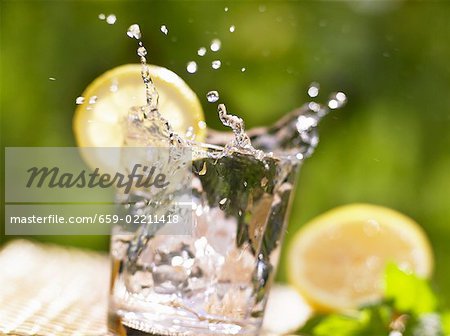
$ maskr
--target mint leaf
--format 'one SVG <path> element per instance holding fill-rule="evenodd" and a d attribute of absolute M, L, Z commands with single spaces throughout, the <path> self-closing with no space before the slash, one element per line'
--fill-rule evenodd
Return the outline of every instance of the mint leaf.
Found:
<path fill-rule="evenodd" d="M 389 326 L 392 316 L 392 309 L 388 306 L 380 303 L 379 305 L 363 308 L 353 315 L 334 314 L 326 317 L 313 329 L 313 336 L 328 336 L 332 335 L 347 336 L 376 335 L 387 335 L 389 332 Z"/>
<path fill-rule="evenodd" d="M 450 311 L 445 311 L 447 312 L 442 313 L 441 318 L 442 329 L 445 336 L 450 336 Z"/>
<path fill-rule="evenodd" d="M 437 300 L 427 281 L 413 274 L 407 273 L 394 264 L 388 264 L 385 274 L 385 298 L 393 300 L 395 309 L 401 312 L 409 312 L 418 315 L 435 311 L 437 307 Z"/>
<path fill-rule="evenodd" d="M 364 320 L 364 316 L 361 316 L 361 313 L 358 313 L 357 316 L 353 317 L 342 315 L 330 315 L 322 320 L 320 324 L 316 326 L 313 330 L 313 335 L 318 336 L 328 336 L 332 335 L 349 336 L 355 336 L 359 334 L 365 322 Z"/>

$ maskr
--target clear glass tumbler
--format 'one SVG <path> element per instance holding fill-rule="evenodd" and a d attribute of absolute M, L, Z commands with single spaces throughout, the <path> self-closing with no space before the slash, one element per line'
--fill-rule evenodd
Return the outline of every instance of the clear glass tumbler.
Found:
<path fill-rule="evenodd" d="M 168 203 L 151 202 L 152 193 L 136 192 L 127 198 L 125 216 L 179 214 L 176 231 L 170 232 L 164 223 L 155 224 L 144 222 L 130 226 L 118 224 L 114 227 L 111 240 L 112 271 L 109 312 L 109 332 L 118 335 L 259 335 L 268 293 L 277 265 L 297 174 L 303 159 L 311 154 L 317 143 L 316 126 L 321 116 L 315 111 L 305 107 L 294 112 L 271 128 L 257 130 L 248 133 L 253 145 L 266 154 L 262 156 L 238 151 L 228 151 L 224 145 L 230 138 L 223 134 L 211 133 L 209 141 L 220 145 L 195 144 L 191 148 L 190 162 L 183 174 L 173 177 L 177 184 L 184 183 L 189 192 L 188 206 L 181 212 L 174 211 L 173 204 L 181 204 L 168 196 Z M 170 194 L 183 194 L 181 189 Z M 180 199 L 188 200 L 185 193 Z"/>

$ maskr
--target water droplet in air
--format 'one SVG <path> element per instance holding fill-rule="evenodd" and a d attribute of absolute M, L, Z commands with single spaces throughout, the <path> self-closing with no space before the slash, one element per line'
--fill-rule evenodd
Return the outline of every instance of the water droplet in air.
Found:
<path fill-rule="evenodd" d="M 221 46 L 221 41 L 219 39 L 216 39 L 212 40 L 210 47 L 211 51 L 215 52 L 219 50 L 220 50 Z"/>
<path fill-rule="evenodd" d="M 166 25 L 161 25 L 160 29 L 163 34 L 167 35 L 169 31 Z"/>
<path fill-rule="evenodd" d="M 216 60 L 212 62 L 212 68 L 215 69 L 219 69 L 221 66 L 221 62 L 220 60 Z"/>
<path fill-rule="evenodd" d="M 80 96 L 78 98 L 77 96 L 75 103 L 78 105 L 80 105 L 84 103 L 85 99 L 84 97 Z"/>
<path fill-rule="evenodd" d="M 114 80 L 111 85 L 110 87 L 110 91 L 113 92 L 117 92 L 118 90 L 118 84 L 117 80 Z"/>
<path fill-rule="evenodd" d="M 328 102 L 328 107 L 331 109 L 335 109 L 340 108 L 345 104 L 347 99 L 346 95 L 342 92 L 337 92 L 331 96 Z"/>
<path fill-rule="evenodd" d="M 204 56 L 206 53 L 207 49 L 203 47 L 202 47 L 198 49 L 197 54 L 200 56 Z"/>
<path fill-rule="evenodd" d="M 243 66 L 241 69 L 241 72 L 245 72 L 246 70 L 245 66 L 244 68 Z"/>
<path fill-rule="evenodd" d="M 217 102 L 219 99 L 219 95 L 218 91 L 209 91 L 206 96 L 208 101 L 208 102 L 213 103 Z"/>
<path fill-rule="evenodd" d="M 147 55 L 147 51 L 145 47 L 139 47 L 137 50 L 137 52 L 138 56 L 143 57 L 145 57 Z"/>
<path fill-rule="evenodd" d="M 141 37 L 141 33 L 140 28 L 138 24 L 134 24 L 130 26 L 127 31 L 127 35 L 131 38 L 140 39 Z"/>
<path fill-rule="evenodd" d="M 312 127 L 316 127 L 318 124 L 318 119 L 312 116 L 300 115 L 297 120 L 296 126 L 298 131 L 300 132 L 309 131 Z"/>
<path fill-rule="evenodd" d="M 98 15 L 98 18 L 101 20 L 105 20 L 106 17 L 105 14 L 101 13 Z"/>
<path fill-rule="evenodd" d="M 97 96 L 93 96 L 89 98 L 89 104 L 95 104 L 97 100 Z"/>
<path fill-rule="evenodd" d="M 199 120 L 198 125 L 200 129 L 205 129 L 206 127 L 206 122 L 202 121 L 200 121 Z"/>
<path fill-rule="evenodd" d="M 336 92 L 336 96 L 337 100 L 341 102 L 341 103 L 345 103 L 347 99 L 346 95 L 342 92 L 338 92 L 337 94 Z"/>
<path fill-rule="evenodd" d="M 54 81 L 57 79 L 53 77 L 49 77 L 49 80 Z"/>
<path fill-rule="evenodd" d="M 308 89 L 308 95 L 312 98 L 317 97 L 319 93 L 320 88 L 320 84 L 315 82 L 311 83 Z"/>
<path fill-rule="evenodd" d="M 320 104 L 319 104 L 315 102 L 310 102 L 308 105 L 309 109 L 310 109 L 314 112 L 319 112 L 321 107 Z"/>
<path fill-rule="evenodd" d="M 230 26 L 229 30 L 230 32 L 234 32 L 235 30 L 235 26 L 233 25 L 231 26 Z"/>
<path fill-rule="evenodd" d="M 222 205 L 226 203 L 227 199 L 228 198 L 224 198 L 220 200 L 219 203 L 220 204 Z"/>
<path fill-rule="evenodd" d="M 192 74 L 196 72 L 197 70 L 197 63 L 194 61 L 190 61 L 192 62 L 188 62 L 186 69 L 187 69 L 187 72 Z"/>
<path fill-rule="evenodd" d="M 226 12 L 228 12 L 229 8 L 227 7 L 225 7 L 224 10 Z"/>
<path fill-rule="evenodd" d="M 106 22 L 111 25 L 115 23 L 117 19 L 115 15 L 114 14 L 110 14 L 106 19 Z"/>

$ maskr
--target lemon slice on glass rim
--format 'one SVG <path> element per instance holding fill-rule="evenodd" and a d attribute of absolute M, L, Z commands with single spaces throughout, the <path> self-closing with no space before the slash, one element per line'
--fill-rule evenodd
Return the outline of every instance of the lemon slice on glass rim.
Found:
<path fill-rule="evenodd" d="M 108 171 L 115 171 L 117 157 L 99 149 L 105 147 L 114 147 L 119 148 L 124 144 L 125 130 L 124 123 L 131 108 L 146 105 L 145 87 L 141 75 L 141 64 L 129 64 L 119 66 L 104 73 L 94 80 L 85 90 L 82 95 L 84 102 L 77 106 L 73 120 L 73 128 L 77 144 L 81 147 L 96 147 L 100 150 L 81 150 L 82 155 L 87 164 L 92 168 L 98 168 Z M 205 139 L 206 129 L 202 107 L 197 95 L 190 88 L 177 74 L 163 67 L 152 65 L 148 65 L 149 72 L 159 96 L 158 110 L 164 118 L 168 121 L 175 132 L 182 136 L 190 129 L 196 141 L 200 142 Z"/>
<path fill-rule="evenodd" d="M 373 302 L 381 298 L 383 291 L 383 276 L 387 263 L 394 262 L 402 268 L 424 278 L 430 277 L 433 269 L 433 257 L 430 243 L 421 227 L 410 218 L 396 211 L 384 207 L 364 204 L 352 204 L 331 210 L 315 218 L 298 231 L 289 245 L 287 261 L 287 273 L 290 284 L 297 288 L 316 310 L 327 311 L 354 309 L 361 305 Z"/>

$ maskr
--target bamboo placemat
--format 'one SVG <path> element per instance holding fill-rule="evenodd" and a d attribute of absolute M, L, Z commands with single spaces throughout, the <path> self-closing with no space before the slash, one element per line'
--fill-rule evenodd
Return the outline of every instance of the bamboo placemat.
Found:
<path fill-rule="evenodd" d="M 24 240 L 17 240 L 9 243 L 0 250 L 0 335 L 19 336 L 107 336 L 106 320 L 110 265 L 106 254 L 104 254 L 77 249 L 31 242 Z M 263 332 L 260 336 L 277 336 L 273 334 Z"/>
<path fill-rule="evenodd" d="M 7 335 L 78 336 L 94 336 L 106 334 L 106 318 L 109 277 L 109 265 L 107 256 L 97 253 L 84 251 L 77 249 L 32 243 L 24 240 L 10 242 L 0 251 L 0 334 Z"/>

